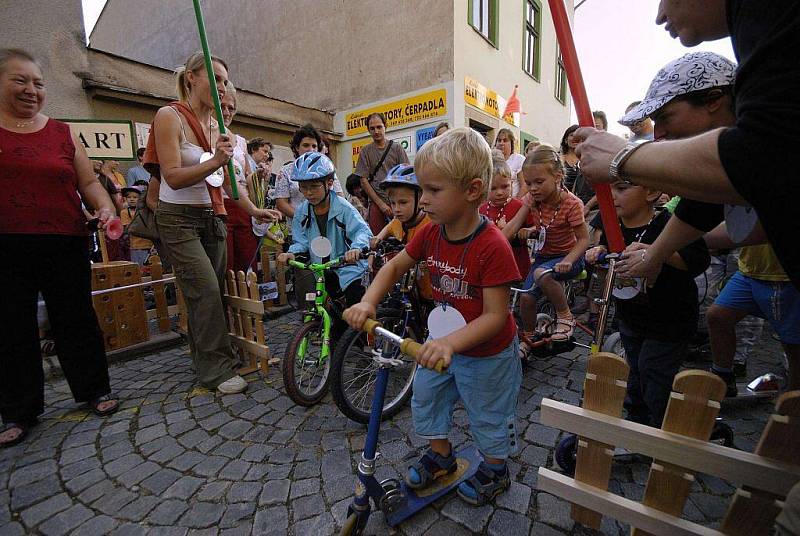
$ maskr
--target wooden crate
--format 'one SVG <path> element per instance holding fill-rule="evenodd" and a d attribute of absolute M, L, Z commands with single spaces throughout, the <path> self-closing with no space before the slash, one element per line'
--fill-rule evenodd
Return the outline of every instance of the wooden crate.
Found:
<path fill-rule="evenodd" d="M 233 270 L 228 270 L 226 280 L 226 292 L 223 298 L 227 314 L 230 340 L 239 355 L 241 362 L 241 366 L 238 372 L 241 376 L 261 369 L 265 377 L 268 373 L 268 368 L 270 357 L 269 349 L 266 343 L 263 318 L 265 310 L 264 303 L 260 299 L 256 275 L 252 272 L 246 274 L 240 270 L 235 277 Z"/>
<path fill-rule="evenodd" d="M 116 292 L 93 296 L 93 302 L 98 321 L 103 332 L 106 350 L 114 350 L 147 341 L 149 337 L 143 292 L 140 287 Z M 92 291 L 102 290 L 141 283 L 140 267 L 135 263 L 124 261 L 114 261 L 106 263 L 97 263 L 92 265 Z"/>

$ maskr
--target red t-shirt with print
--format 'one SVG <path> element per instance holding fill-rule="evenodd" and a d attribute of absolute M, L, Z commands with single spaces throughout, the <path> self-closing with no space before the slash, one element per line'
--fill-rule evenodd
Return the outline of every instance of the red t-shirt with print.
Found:
<path fill-rule="evenodd" d="M 504 206 L 500 207 L 494 206 L 489 201 L 480 206 L 479 212 L 493 222 L 500 228 L 510 221 L 524 205 L 520 199 L 516 198 L 511 198 Z M 510 241 L 514 257 L 520 274 L 522 278 L 526 277 L 530 269 L 531 263 L 530 252 L 526 241 L 515 237 Z M 534 222 L 530 212 L 522 227 L 528 227 L 532 226 Z"/>
<path fill-rule="evenodd" d="M 543 255 L 566 255 L 575 245 L 577 241 L 573 228 L 586 223 L 583 213 L 584 206 L 582 201 L 569 191 L 562 190 L 560 202 L 554 205 L 543 203 L 533 203 L 530 192 L 523 197 L 523 201 L 531 205 L 531 216 L 534 228 L 538 229 L 540 225 L 546 228 L 545 244 L 540 252 Z"/>
<path fill-rule="evenodd" d="M 426 261 L 430 275 L 434 300 L 454 306 L 462 315 L 468 324 L 483 314 L 483 288 L 506 285 L 521 278 L 516 266 L 509 243 L 496 226 L 484 219 L 478 232 L 471 240 L 465 239 L 452 242 L 445 237 L 441 225 L 431 224 L 417 232 L 404 251 L 416 261 Z M 510 310 L 503 328 L 494 337 L 462 353 L 467 356 L 476 357 L 492 356 L 507 348 L 516 334 L 516 327 Z"/>

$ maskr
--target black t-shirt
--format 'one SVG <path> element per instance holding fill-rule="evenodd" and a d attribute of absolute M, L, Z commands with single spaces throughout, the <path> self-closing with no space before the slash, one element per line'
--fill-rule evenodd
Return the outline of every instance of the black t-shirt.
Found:
<path fill-rule="evenodd" d="M 591 198 L 595 195 L 592 187 L 583 175 L 580 169 L 579 165 L 573 166 L 565 163 L 565 177 L 564 184 L 567 189 L 579 198 L 586 205 Z"/>
<path fill-rule="evenodd" d="M 628 300 L 615 299 L 617 315 L 624 325 L 623 329 L 628 329 L 637 335 L 658 340 L 672 340 L 691 337 L 696 328 L 698 317 L 698 293 L 694 278 L 705 271 L 710 263 L 709 252 L 703 240 L 698 240 L 677 251 L 689 269 L 684 271 L 665 264 L 654 286 Z M 670 218 L 669 211 L 661 211 L 648 226 L 627 228 L 620 222 L 622 233 L 627 246 L 636 241 L 652 245 L 663 230 Z M 600 244 L 607 245 L 605 235 L 601 235 Z"/>
<path fill-rule="evenodd" d="M 315 217 L 321 236 L 327 237 L 327 231 L 328 211 L 323 214 L 317 214 L 315 211 Z"/>
<path fill-rule="evenodd" d="M 736 125 L 721 134 L 718 145 L 721 162 L 734 187 L 756 210 L 782 266 L 796 287 L 800 289 L 800 249 L 796 246 L 800 233 L 800 220 L 795 213 L 800 194 L 800 128 L 800 61 L 797 56 L 800 49 L 800 3 L 796 0 L 727 0 L 727 14 L 732 43 L 739 65 L 735 85 Z M 780 158 L 773 157 L 777 147 L 781 154 Z"/>
<path fill-rule="evenodd" d="M 682 221 L 701 231 L 708 232 L 717 226 L 724 218 L 724 206 L 719 204 L 715 204 L 697 201 L 681 197 L 675 209 L 674 214 Z"/>

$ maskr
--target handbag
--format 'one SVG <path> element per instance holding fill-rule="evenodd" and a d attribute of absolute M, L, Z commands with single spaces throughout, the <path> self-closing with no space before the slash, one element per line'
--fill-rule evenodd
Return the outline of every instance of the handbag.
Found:
<path fill-rule="evenodd" d="M 154 242 L 159 242 L 160 240 L 154 212 L 147 206 L 146 202 L 140 202 L 136 213 L 128 226 L 127 230 L 131 235 L 150 240 Z"/>

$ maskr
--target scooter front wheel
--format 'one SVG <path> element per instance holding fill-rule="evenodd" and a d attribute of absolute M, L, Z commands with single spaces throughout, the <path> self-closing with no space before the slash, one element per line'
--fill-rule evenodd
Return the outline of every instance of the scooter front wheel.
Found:
<path fill-rule="evenodd" d="M 574 474 L 576 466 L 577 448 L 577 436 L 570 434 L 561 439 L 556 447 L 554 456 L 557 464 L 563 470 L 565 474 L 572 476 Z"/>
<path fill-rule="evenodd" d="M 324 331 L 322 322 L 316 319 L 304 323 L 288 346 L 282 364 L 282 374 L 286 393 L 296 404 L 308 407 L 317 403 L 327 394 L 330 375 L 330 357 L 321 358 L 324 346 Z"/>
<path fill-rule="evenodd" d="M 358 524 L 358 515 L 355 513 L 351 513 L 347 518 L 344 523 L 340 532 L 340 536 L 356 536 L 360 535 L 363 531 L 359 529 Z"/>

